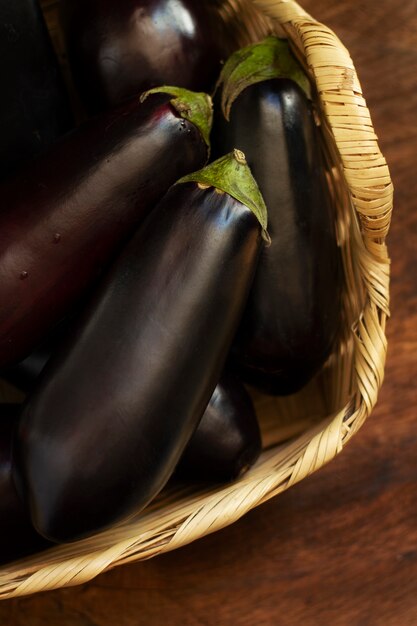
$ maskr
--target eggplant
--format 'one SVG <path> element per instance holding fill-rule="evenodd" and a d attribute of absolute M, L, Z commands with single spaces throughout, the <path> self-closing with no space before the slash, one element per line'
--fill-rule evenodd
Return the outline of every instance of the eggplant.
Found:
<path fill-rule="evenodd" d="M 266 225 L 266 212 L 261 196 L 240 152 L 235 153 L 182 180 L 169 191 L 127 245 L 103 279 L 63 345 L 47 364 L 36 390 L 29 398 L 23 413 L 16 444 L 15 476 L 30 507 L 32 522 L 39 533 L 53 541 L 68 541 L 86 536 L 139 512 L 165 485 L 202 416 L 219 378 L 246 300 L 262 244 L 262 232 Z"/>
<path fill-rule="evenodd" d="M 212 117 L 211 102 L 208 96 L 174 88 L 164 88 L 144 99 L 135 98 L 121 107 L 93 119 L 60 141 L 46 154 L 31 163 L 17 178 L 2 185 L 0 191 L 2 209 L 0 216 L 0 369 L 13 365 L 23 359 L 76 303 L 134 229 L 179 177 L 203 165 L 208 157 L 208 131 Z"/>
<path fill-rule="evenodd" d="M 0 0 L 0 81 L 2 86 L 0 102 L 0 179 L 6 178 L 25 161 L 40 153 L 71 128 L 73 122 L 68 96 L 48 32 L 37 0 Z"/>
<path fill-rule="evenodd" d="M 220 483 L 233 481 L 244 474 L 255 462 L 261 453 L 262 446 L 260 430 L 254 407 L 250 396 L 241 382 L 233 373 L 225 371 L 215 389 L 197 429 L 186 447 L 176 470 L 176 476 L 188 482 L 203 482 Z"/>
<path fill-rule="evenodd" d="M 230 58 L 223 71 L 222 113 L 215 115 L 212 134 L 212 149 L 214 157 L 235 146 L 244 151 L 267 205 L 272 245 L 263 249 L 246 310 L 233 347 L 235 367 L 245 381 L 270 394 L 285 395 L 298 391 L 315 375 L 330 354 L 338 333 L 341 316 L 342 270 L 341 255 L 335 232 L 335 209 L 332 203 L 311 102 L 307 99 L 308 80 L 290 54 L 287 43 L 272 37 L 259 44 L 243 49 Z"/>
<path fill-rule="evenodd" d="M 226 371 L 218 382 L 198 427 L 187 445 L 176 470 L 177 475 L 183 480 L 195 482 L 231 482 L 247 471 L 257 459 L 261 451 L 261 439 L 258 421 L 251 398 L 241 381 L 231 372 Z M 36 387 L 38 378 L 46 365 L 58 343 L 50 340 L 14 368 L 6 372 L 4 378 L 26 393 L 32 392 Z M 62 337 L 58 337 L 58 342 L 62 341 Z"/>
<path fill-rule="evenodd" d="M 252 466 L 261 452 L 261 439 L 259 426 L 251 398 L 241 381 L 231 372 L 225 371 L 215 389 L 196 431 L 187 445 L 176 470 L 179 476 L 187 481 L 220 482 L 229 482 L 234 480 Z M 35 389 L 38 379 L 51 356 L 63 338 L 58 336 L 57 340 L 52 338 L 14 368 L 7 371 L 3 377 L 22 391 L 28 393 Z"/>
<path fill-rule="evenodd" d="M 36 384 L 37 379 L 45 366 L 50 357 L 50 353 L 46 345 L 41 345 L 39 348 L 32 352 L 29 356 L 13 367 L 4 371 L 2 374 L 2 378 L 13 385 L 22 392 L 27 393 L 31 391 Z"/>
<path fill-rule="evenodd" d="M 79 93 L 88 111 L 93 112 L 112 106 L 137 93 L 164 84 L 172 84 L 198 91 L 211 91 L 221 69 L 221 61 L 225 58 L 228 40 L 223 21 L 219 14 L 220 0 L 128 0 L 65 0 L 62 4 L 61 19 L 72 74 Z"/>
<path fill-rule="evenodd" d="M 18 420 L 20 405 L 16 404 L 1 404 L 0 409 L 0 564 L 5 563 L 44 549 L 50 545 L 46 540 L 38 535 L 31 524 L 29 514 L 19 497 L 14 483 L 12 469 L 12 439 Z"/>

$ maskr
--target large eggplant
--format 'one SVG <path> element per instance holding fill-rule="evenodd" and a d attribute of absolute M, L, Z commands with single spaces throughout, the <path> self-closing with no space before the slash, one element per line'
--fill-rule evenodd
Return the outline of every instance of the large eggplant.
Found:
<path fill-rule="evenodd" d="M 117 0 L 64 0 L 62 4 L 62 21 L 72 73 L 79 92 L 88 109 L 93 112 L 118 103 L 127 97 L 162 84 L 173 84 L 198 91 L 211 91 L 218 76 L 228 40 L 219 11 L 220 0 Z"/>
<path fill-rule="evenodd" d="M 51 327 L 67 313 L 132 230 L 179 177 L 203 165 L 208 154 L 207 135 L 211 120 L 211 102 L 208 96 L 168 87 L 166 93 L 151 94 L 145 101 L 135 98 L 120 108 L 91 120 L 58 143 L 46 154 L 35 161 L 15 179 L 0 187 L 0 327 L 0 368 L 16 363 L 27 355 Z M 177 95 L 172 100 L 168 93 Z"/>
<path fill-rule="evenodd" d="M 225 371 L 216 387 L 197 429 L 186 447 L 176 471 L 178 477 L 189 482 L 228 482 L 234 480 L 245 473 L 253 464 L 260 455 L 262 446 L 259 426 L 253 404 L 249 394 L 238 378 L 230 372 Z"/>
<path fill-rule="evenodd" d="M 217 384 L 202 418 L 194 434 L 185 449 L 176 471 L 181 479 L 194 482 L 229 482 L 241 475 L 255 462 L 261 451 L 261 439 L 258 421 L 251 398 L 241 381 L 231 372 L 225 371 Z M 62 341 L 62 336 L 50 338 L 48 342 L 34 352 L 16 367 L 7 371 L 5 378 L 23 392 L 28 393 L 35 389 L 38 379 L 51 356 Z"/>
<path fill-rule="evenodd" d="M 16 475 L 30 506 L 33 524 L 41 534 L 52 540 L 65 541 L 87 535 L 138 512 L 158 493 L 170 476 L 203 414 L 220 375 L 246 300 L 262 243 L 262 226 L 266 227 L 266 214 L 261 196 L 240 154 L 236 153 L 185 179 L 171 189 L 131 240 L 105 277 L 62 347 L 45 368 L 38 388 L 28 401 L 22 417 L 16 451 Z"/>
<path fill-rule="evenodd" d="M 20 406 L 12 404 L 10 405 L 0 405 L 0 563 L 4 563 L 43 549 L 48 546 L 46 540 L 38 535 L 31 524 L 29 514 L 19 497 L 14 483 L 12 471 L 12 437 L 17 424 Z"/>
<path fill-rule="evenodd" d="M 0 109 L 0 179 L 7 177 L 22 163 L 42 151 L 71 127 L 72 119 L 68 98 L 51 42 L 37 0 L 0 0 L 0 82 L 1 86 Z"/>
<path fill-rule="evenodd" d="M 220 154 L 235 145 L 244 151 L 267 205 L 272 244 L 263 250 L 246 311 L 234 347 L 235 363 L 245 380 L 272 394 L 288 394 L 297 391 L 309 381 L 328 357 L 338 331 L 341 315 L 341 257 L 335 234 L 335 212 L 331 200 L 311 104 L 306 95 L 308 81 L 290 54 L 286 43 L 275 38 L 269 38 L 260 44 L 246 48 L 232 56 L 224 68 L 222 101 L 224 114 L 218 114 L 213 126 L 212 139 L 213 155 Z"/>

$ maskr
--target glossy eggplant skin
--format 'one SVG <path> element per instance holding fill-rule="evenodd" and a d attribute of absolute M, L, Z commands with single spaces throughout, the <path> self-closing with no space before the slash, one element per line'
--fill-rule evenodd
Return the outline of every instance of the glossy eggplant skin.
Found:
<path fill-rule="evenodd" d="M 248 294 L 262 243 L 261 227 L 251 211 L 228 195 L 212 189 L 200 189 L 195 182 L 175 185 L 150 215 L 112 266 L 60 351 L 48 362 L 36 391 L 29 399 L 23 414 L 16 449 L 16 475 L 30 505 L 32 521 L 42 536 L 57 541 L 67 541 L 90 534 L 139 511 L 155 496 L 168 480 L 202 416 L 219 378 Z"/>
<path fill-rule="evenodd" d="M 243 474 L 255 463 L 261 452 L 262 446 L 260 430 L 254 407 L 250 395 L 237 377 L 230 372 L 225 371 L 216 387 L 197 429 L 188 444 L 176 470 L 178 477 L 189 482 L 201 482 L 220 483 L 233 481 Z"/>
<path fill-rule="evenodd" d="M 46 154 L 31 163 L 18 177 L 0 187 L 1 210 L 0 216 L 0 369 L 18 362 L 29 353 L 82 295 L 133 229 L 155 205 L 169 187 L 181 176 L 203 165 L 207 157 L 207 147 L 195 125 L 181 118 L 170 103 L 167 95 L 155 94 L 142 103 L 136 98 L 117 109 L 92 119 L 58 143 Z"/>
<path fill-rule="evenodd" d="M 25 161 L 39 153 L 72 127 L 72 117 L 69 102 L 56 57 L 37 0 L 0 0 L 0 79 L 1 87 L 0 110 L 0 179 L 6 178 Z"/>
<path fill-rule="evenodd" d="M 48 544 L 45 539 L 38 535 L 31 524 L 29 514 L 20 500 L 13 480 L 12 467 L 12 437 L 19 418 L 20 405 L 14 404 L 2 404 L 0 408 L 0 563 L 2 564 L 30 554 L 39 550 L 46 548 Z"/>
<path fill-rule="evenodd" d="M 233 145 L 243 150 L 268 207 L 268 229 L 272 242 L 262 253 L 243 320 L 233 347 L 236 368 L 245 381 L 271 394 L 284 395 L 296 392 L 306 384 L 320 368 L 330 353 L 339 328 L 341 311 L 342 264 L 334 227 L 335 219 L 319 146 L 318 136 L 310 105 L 302 90 L 291 80 L 273 79 L 247 87 L 233 104 L 229 123 L 219 113 L 215 119 L 212 134 L 213 159 Z"/>
<path fill-rule="evenodd" d="M 258 421 L 251 398 L 244 386 L 237 376 L 230 372 L 225 372 L 217 385 L 201 420 L 194 434 L 188 443 L 175 472 L 183 480 L 197 482 L 223 483 L 233 481 L 253 465 L 261 451 L 261 439 Z M 53 352 L 52 344 L 49 342 L 35 351 L 20 364 L 7 372 L 5 378 L 23 392 L 30 393 L 36 388 L 37 381 Z"/>
<path fill-rule="evenodd" d="M 65 0 L 62 4 L 62 22 L 71 69 L 78 90 L 88 110 L 92 112 L 112 106 L 137 93 L 163 84 L 176 85 L 197 91 L 211 92 L 221 68 L 221 60 L 225 57 L 224 47 L 223 24 L 216 9 L 220 0 L 117 0 Z"/>

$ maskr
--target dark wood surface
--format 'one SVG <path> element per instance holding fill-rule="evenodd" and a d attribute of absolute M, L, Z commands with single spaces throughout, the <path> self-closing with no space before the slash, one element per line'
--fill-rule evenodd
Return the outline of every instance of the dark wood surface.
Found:
<path fill-rule="evenodd" d="M 394 217 L 389 242 L 392 265 L 392 318 L 388 326 L 389 352 L 385 381 L 377 408 L 365 426 L 336 460 L 308 479 L 249 514 L 235 525 L 175 552 L 149 561 L 116 569 L 83 586 L 0 603 L 0 624 L 6 626 L 292 626 L 334 625 L 365 626 L 417 626 L 417 366 L 417 2 L 392 0 L 304 0 L 303 7 L 336 31 L 352 54 L 369 104 L 382 149 L 388 161 L 396 188 Z"/>

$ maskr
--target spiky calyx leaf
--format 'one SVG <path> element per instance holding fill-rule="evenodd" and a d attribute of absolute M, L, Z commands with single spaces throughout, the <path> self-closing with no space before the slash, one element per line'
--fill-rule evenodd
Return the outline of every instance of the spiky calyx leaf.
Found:
<path fill-rule="evenodd" d="M 208 94 L 201 92 L 195 92 L 175 86 L 163 86 L 151 89 L 143 93 L 140 98 L 141 103 L 152 94 L 165 93 L 175 97 L 170 101 L 172 105 L 182 118 L 194 124 L 199 130 L 209 150 L 210 150 L 210 135 L 213 118 L 213 107 L 211 98 Z"/>
<path fill-rule="evenodd" d="M 292 54 L 287 40 L 278 38 L 274 36 L 269 36 L 261 42 L 247 46 L 237 51 L 229 57 L 221 73 L 217 87 L 223 86 L 222 91 L 221 103 L 224 116 L 229 121 L 231 108 L 235 100 L 244 89 L 256 83 L 275 78 L 286 78 L 294 80 L 303 90 L 309 99 L 311 96 L 311 88 L 309 80 L 303 68 Z"/>
<path fill-rule="evenodd" d="M 261 225 L 264 239 L 268 242 L 270 241 L 267 231 L 267 209 L 261 193 L 246 161 L 245 155 L 242 151 L 235 149 L 234 151 L 224 156 L 200 170 L 185 176 L 176 183 L 196 182 L 200 184 L 218 189 L 228 194 L 249 208 L 254 214 Z"/>

